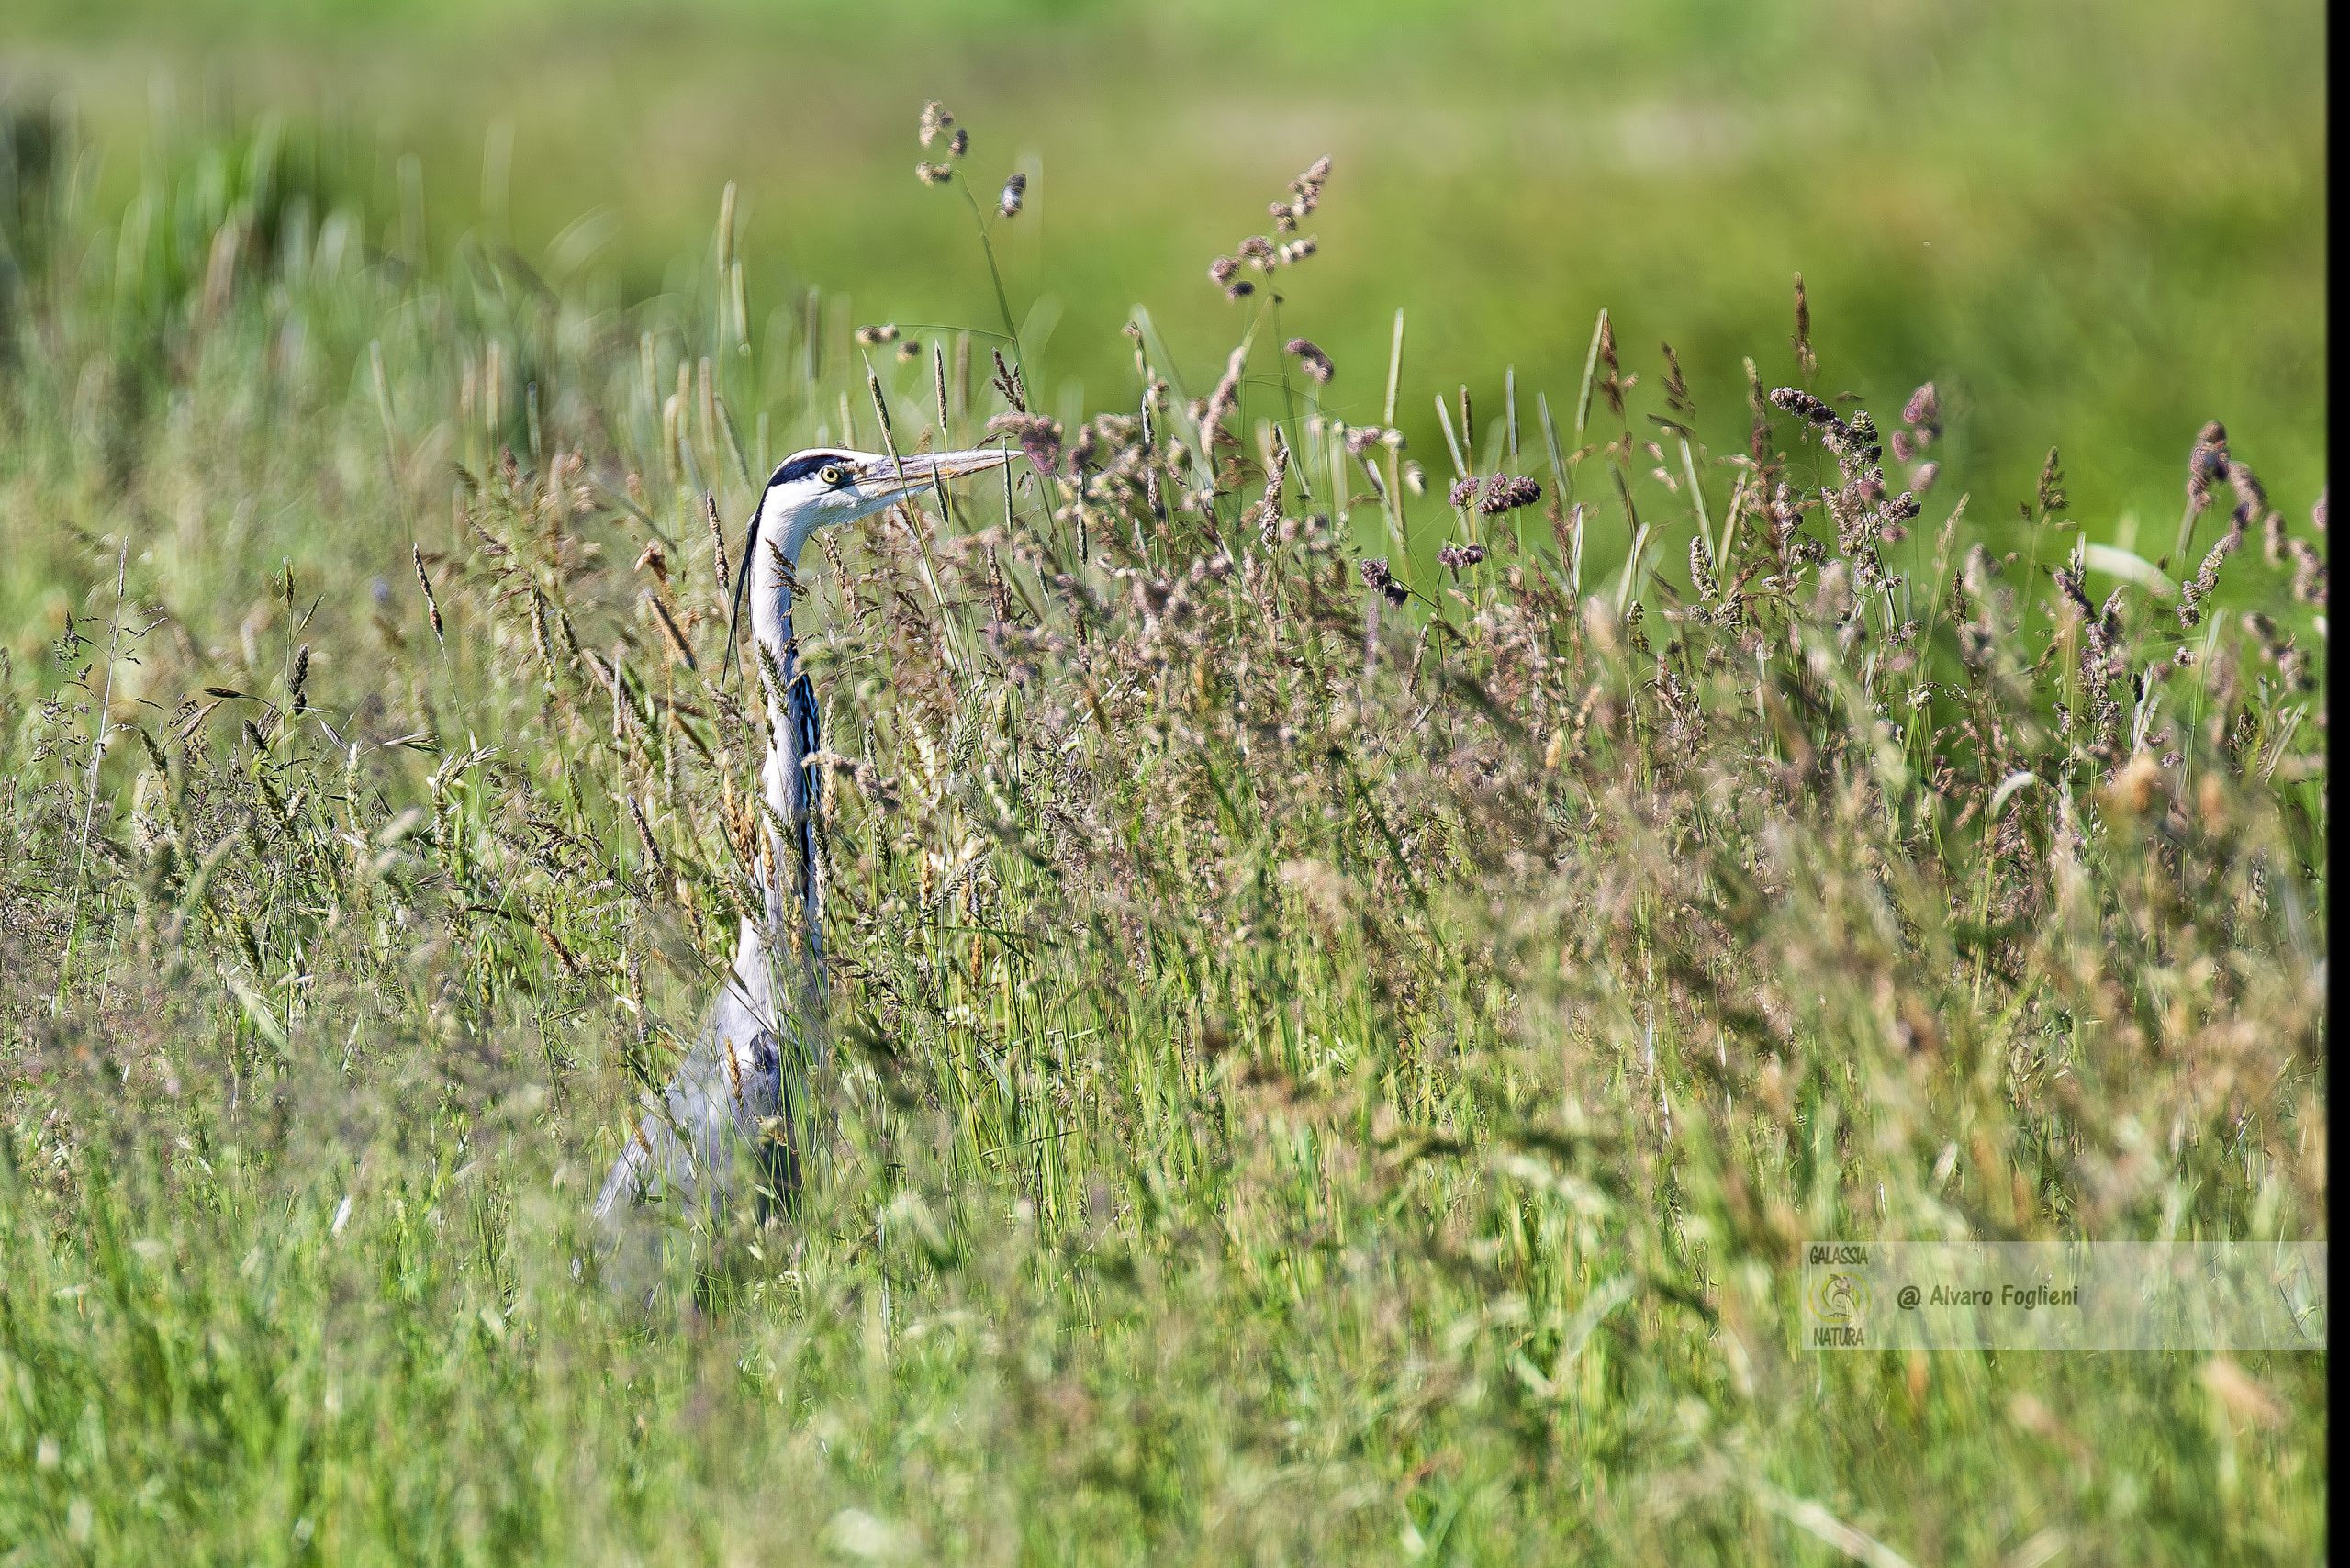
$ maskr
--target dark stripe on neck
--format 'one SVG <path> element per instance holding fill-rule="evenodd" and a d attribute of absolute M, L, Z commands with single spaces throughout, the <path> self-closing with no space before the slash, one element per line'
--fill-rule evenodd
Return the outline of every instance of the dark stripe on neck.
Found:
<path fill-rule="evenodd" d="M 800 769 L 794 790 L 799 807 L 797 827 L 799 865 L 795 868 L 798 894 L 805 915 L 806 935 L 811 957 L 822 959 L 821 906 L 818 887 L 818 813 L 821 807 L 821 774 L 810 762 L 821 746 L 820 714 L 810 679 L 800 672 L 788 688 L 787 722 L 792 725 L 799 750 Z"/>

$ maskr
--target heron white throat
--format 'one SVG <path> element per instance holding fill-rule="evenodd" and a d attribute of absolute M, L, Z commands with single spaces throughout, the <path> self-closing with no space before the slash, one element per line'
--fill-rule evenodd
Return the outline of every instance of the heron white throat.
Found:
<path fill-rule="evenodd" d="M 822 1052 L 822 867 L 818 841 L 821 781 L 808 765 L 821 746 L 821 711 L 800 661 L 792 621 L 800 552 L 818 529 L 862 519 L 950 480 L 1004 465 L 1012 454 L 996 449 L 903 456 L 817 448 L 792 455 L 774 469 L 749 525 L 734 588 L 728 661 L 748 610 L 755 679 L 763 691 L 769 739 L 760 778 L 767 849 L 755 869 L 760 913 L 744 919 L 733 958 L 706 1028 L 661 1095 L 647 1094 L 632 1134 L 600 1191 L 594 1211 L 616 1243 L 639 1210 L 658 1205 L 678 1222 L 718 1221 L 748 1182 L 763 1215 L 791 1201 L 800 1180 L 796 1119 L 805 1104 L 800 1075 Z"/>

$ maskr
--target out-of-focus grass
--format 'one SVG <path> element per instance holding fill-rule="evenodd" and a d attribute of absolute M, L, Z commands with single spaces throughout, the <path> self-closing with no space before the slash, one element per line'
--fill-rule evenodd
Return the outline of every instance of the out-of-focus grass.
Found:
<path fill-rule="evenodd" d="M 1572 387 L 1596 308 L 1610 307 L 1633 367 L 1653 379 L 1667 338 L 1698 386 L 1737 386 L 1740 354 L 1788 379 L 1789 274 L 1806 274 L 1836 385 L 1882 398 L 1935 378 L 1953 412 L 1949 476 L 1985 517 L 2011 515 L 2051 442 L 2063 446 L 2082 521 L 2161 552 L 2177 512 L 2168 470 L 2207 417 L 2261 432 L 2256 454 L 2284 496 L 2317 485 L 2325 433 L 2322 10 L 2313 4 L 1838 5 L 1113 6 L 993 0 L 961 6 L 544 5 L 89 5 L 35 0 L 10 9 L 12 76 L 75 93 L 123 185 L 162 80 L 182 118 L 224 104 L 346 126 L 374 188 L 380 239 L 397 221 L 397 153 L 418 153 L 430 245 L 484 226 L 554 269 L 592 254 L 630 297 L 698 282 L 688 258 L 726 179 L 740 182 L 755 315 L 790 310 L 804 286 L 848 296 L 858 320 L 992 324 L 959 203 L 915 185 L 906 100 L 937 95 L 975 126 L 981 165 L 1032 170 L 1030 214 L 1002 241 L 1016 295 L 1040 300 L 1052 371 L 1097 390 L 1124 384 L 1120 321 L 1141 300 L 1183 352 L 1214 353 L 1235 315 L 1202 275 L 1205 262 L 1264 223 L 1250 201 L 1323 151 L 1338 160 L 1313 290 L 1283 324 L 1322 341 L 1340 367 L 1328 402 L 1355 418 L 1376 417 L 1394 308 L 1409 316 L 1402 418 L 1423 456 L 1437 444 L 1430 404 L 1470 364 L 1486 398 L 1510 364 L 1525 386 Z M 1718 449 L 1736 446 L 1741 415 L 1719 397 L 1700 400 L 1699 427 Z"/>

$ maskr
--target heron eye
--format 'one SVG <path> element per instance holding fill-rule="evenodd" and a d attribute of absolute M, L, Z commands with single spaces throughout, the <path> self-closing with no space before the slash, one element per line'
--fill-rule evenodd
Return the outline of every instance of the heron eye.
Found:
<path fill-rule="evenodd" d="M 837 465 L 827 465 L 820 470 L 817 476 L 826 486 L 837 487 L 845 483 L 848 476 L 845 469 Z"/>

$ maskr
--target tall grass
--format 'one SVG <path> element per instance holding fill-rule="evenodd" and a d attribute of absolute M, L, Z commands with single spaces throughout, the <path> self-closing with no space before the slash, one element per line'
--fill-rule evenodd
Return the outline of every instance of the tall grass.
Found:
<path fill-rule="evenodd" d="M 1584 383 L 1445 408 L 1455 460 L 1328 420 L 1270 312 L 1313 265 L 1257 275 L 1229 364 L 1176 364 L 1138 320 L 1131 383 L 1080 425 L 1026 409 L 1049 365 L 998 372 L 986 332 L 856 337 L 813 301 L 784 342 L 750 333 L 723 215 L 692 294 L 627 308 L 560 292 L 493 244 L 465 242 L 444 267 L 370 245 L 327 152 L 267 131 L 158 149 L 128 207 L 95 209 L 68 126 L 13 121 L 0 295 L 0 603 L 48 645 L 0 680 L 7 856 L 0 864 L 0 1551 L 8 1561 L 1706 1559 L 2020 1562 L 2305 1560 L 2325 1539 L 2322 1356 L 1814 1353 L 1797 1345 L 1798 1245 L 1809 1237 L 2300 1238 L 2323 1229 L 2325 858 L 2322 534 L 2257 486 L 2258 431 L 2210 432 L 2182 475 L 2191 541 L 2165 566 L 2079 543 L 2051 453 L 2015 557 L 1977 543 L 2016 498 L 1952 498 L 1931 482 L 1936 399 L 1871 411 L 1753 384 L 1751 444 L 1725 454 L 1684 438 L 1685 386 L 1629 386 L 1603 321 Z M 587 1205 L 633 1103 L 689 1039 L 744 895 L 758 726 L 724 660 L 723 557 L 767 465 L 800 445 L 962 446 L 1015 430 L 1035 472 L 828 540 L 805 656 L 825 701 L 835 1049 L 802 1214 L 687 1253 L 652 1319 L 576 1278 Z"/>
<path fill-rule="evenodd" d="M 936 93 L 974 117 L 981 155 L 1019 163 L 1038 184 L 1030 219 L 1002 235 L 999 254 L 1029 343 L 1045 347 L 1054 386 L 1106 405 L 1127 393 L 1125 312 L 1141 299 L 1181 364 L 1213 367 L 1232 340 L 1228 308 L 1200 274 L 1258 186 L 1269 194 L 1315 152 L 1337 155 L 1346 191 L 1316 221 L 1329 252 L 1289 320 L 1338 361 L 1327 405 L 1351 420 L 1377 420 L 1393 311 L 1409 307 L 1411 349 L 1396 417 L 1421 454 L 1442 450 L 1431 397 L 1464 379 L 1496 407 L 1509 365 L 1528 387 L 1572 388 L 1597 308 L 1611 307 L 1630 365 L 1655 384 L 1661 337 L 1676 344 L 1697 394 L 1689 423 L 1719 451 L 1739 446 L 1740 355 L 1786 379 L 1786 275 L 1803 270 L 1818 304 L 1828 375 L 1889 405 L 1935 378 L 1953 413 L 1944 472 L 1980 498 L 2026 490 L 2047 443 L 2064 444 L 2078 518 L 2095 541 L 2160 554 L 2175 510 L 2177 454 L 2212 409 L 2257 438 L 2261 473 L 2284 494 L 2306 498 L 2325 478 L 2325 11 L 2305 0 L 2221 9 L 2197 0 L 1981 0 L 1964 6 L 1654 1 L 1635 10 L 1510 0 L 1468 8 L 1420 0 L 1194 0 L 1156 8 L 1034 0 L 17 0 L 0 11 L 0 73 L 19 90 L 73 94 L 104 160 L 100 200 L 129 200 L 153 119 L 226 127 L 241 104 L 327 121 L 373 156 L 343 188 L 371 194 L 380 228 L 439 258 L 466 231 L 509 240 L 566 293 L 601 274 L 635 297 L 697 286 L 715 192 L 739 181 L 755 344 L 816 286 L 861 321 L 993 323 L 996 301 L 980 269 L 942 267 L 968 215 L 909 181 L 908 99 Z"/>

